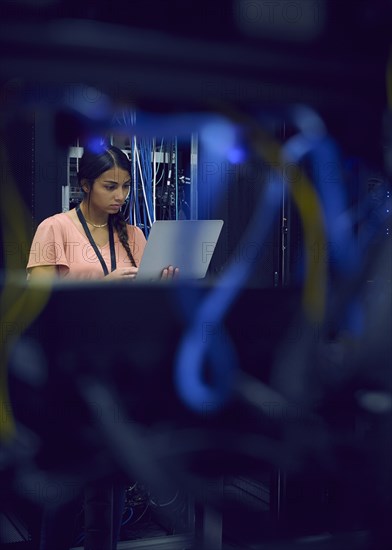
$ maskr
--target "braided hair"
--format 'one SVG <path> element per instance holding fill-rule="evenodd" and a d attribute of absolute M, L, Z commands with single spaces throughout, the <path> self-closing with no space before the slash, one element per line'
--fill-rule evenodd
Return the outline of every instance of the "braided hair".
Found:
<path fill-rule="evenodd" d="M 122 212 L 116 213 L 118 214 L 110 215 L 111 221 L 115 230 L 116 230 L 120 241 L 127 253 L 127 255 L 131 262 L 133 267 L 137 267 L 134 259 L 130 249 L 128 238 L 127 225 Z"/>
<path fill-rule="evenodd" d="M 85 181 L 91 189 L 96 179 L 103 173 L 115 166 L 127 171 L 131 177 L 131 165 L 127 156 L 118 148 L 114 146 L 104 147 L 98 152 L 85 148 L 82 156 L 79 162 L 78 180 L 79 184 L 83 191 L 82 182 Z M 126 252 L 128 257 L 131 262 L 132 266 L 136 267 L 136 263 L 132 254 L 129 244 L 127 228 L 127 223 L 121 211 L 117 213 L 109 215 L 109 221 L 117 233 L 120 241 Z"/>

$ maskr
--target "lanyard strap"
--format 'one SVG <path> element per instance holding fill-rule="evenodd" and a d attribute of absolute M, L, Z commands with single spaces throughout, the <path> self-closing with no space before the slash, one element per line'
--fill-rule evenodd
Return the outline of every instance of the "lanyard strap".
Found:
<path fill-rule="evenodd" d="M 107 276 L 109 273 L 107 266 L 92 236 L 82 212 L 79 204 L 76 208 L 76 212 L 79 219 L 82 225 L 86 235 L 90 243 L 93 248 L 96 255 L 100 262 L 105 276 Z M 109 218 L 108 226 L 109 234 L 110 255 L 111 259 L 111 271 L 113 272 L 116 268 L 116 260 L 114 242 L 114 236 L 112 224 L 110 217 Z"/>

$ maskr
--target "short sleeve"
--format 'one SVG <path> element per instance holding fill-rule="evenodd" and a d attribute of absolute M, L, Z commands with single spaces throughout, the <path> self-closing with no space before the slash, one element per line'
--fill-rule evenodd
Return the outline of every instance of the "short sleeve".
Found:
<path fill-rule="evenodd" d="M 39 266 L 64 266 L 69 268 L 69 266 L 65 251 L 65 247 L 63 231 L 61 225 L 52 217 L 45 220 L 39 225 L 34 236 L 29 255 L 27 269 Z"/>

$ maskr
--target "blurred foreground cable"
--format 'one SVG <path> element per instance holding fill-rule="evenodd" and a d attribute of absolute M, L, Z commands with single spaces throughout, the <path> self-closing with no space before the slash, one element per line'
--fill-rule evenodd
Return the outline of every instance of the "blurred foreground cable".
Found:
<path fill-rule="evenodd" d="M 14 263 L 15 255 L 6 253 L 10 246 L 20 251 L 28 240 L 27 220 L 29 216 L 19 194 L 11 172 L 4 144 L 3 128 L 0 128 L 0 164 L 1 168 L 0 195 L 0 217 L 2 225 L 3 241 L 3 248 L 5 252 L 5 270 L 2 285 L 0 301 L 0 316 L 2 328 L 3 338 L 0 354 L 0 405 L 1 409 L 0 428 L 0 439 L 7 440 L 15 434 L 15 423 L 8 391 L 7 362 L 11 344 L 32 322 L 44 307 L 49 297 L 51 290 L 49 283 L 33 289 L 28 286 L 21 291 L 20 286 L 14 283 L 16 278 L 20 277 L 20 271 Z"/>
<path fill-rule="evenodd" d="M 188 319 L 189 327 L 178 347 L 175 371 L 176 383 L 180 396 L 189 407 L 200 412 L 208 402 L 211 411 L 221 408 L 233 393 L 238 367 L 230 339 L 219 331 L 219 353 L 215 353 L 208 343 L 200 338 L 200 327 L 207 322 L 215 326 L 223 327 L 223 321 L 228 310 L 246 283 L 252 271 L 253 262 L 237 262 L 235 253 L 232 259 L 212 290 L 204 298 L 192 319 Z M 291 184 L 290 190 L 300 213 L 305 237 L 306 271 L 303 295 L 303 304 L 305 317 L 310 324 L 322 322 L 324 317 L 327 285 L 327 259 L 322 254 L 314 262 L 312 253 L 314 240 L 318 243 L 320 251 L 327 256 L 326 239 L 322 206 L 312 185 L 305 174 L 301 173 Z M 273 178 L 265 183 L 252 217 L 238 247 L 241 248 L 241 243 L 256 240 L 259 246 L 263 245 L 280 206 L 282 176 L 286 159 L 283 147 L 266 134 L 262 128 L 242 113 L 233 112 L 229 109 L 227 113 L 232 120 L 240 123 L 249 130 L 251 143 L 256 152 L 272 167 Z M 215 385 L 205 383 L 202 374 L 203 361 L 208 355 L 214 375 Z M 182 300 L 182 308 L 185 313 L 188 307 Z"/>

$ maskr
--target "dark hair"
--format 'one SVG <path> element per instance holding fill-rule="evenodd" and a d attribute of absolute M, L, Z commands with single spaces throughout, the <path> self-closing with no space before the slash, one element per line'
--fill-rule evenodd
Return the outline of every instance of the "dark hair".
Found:
<path fill-rule="evenodd" d="M 118 148 L 114 146 L 108 146 L 97 152 L 86 148 L 79 162 L 78 179 L 79 184 L 85 194 L 82 185 L 85 181 L 91 191 L 96 179 L 103 173 L 115 166 L 128 172 L 131 178 L 131 164 L 126 154 Z M 127 224 L 122 213 L 118 212 L 117 214 L 109 215 L 110 221 L 118 233 L 119 239 L 127 254 L 133 266 L 136 267 L 136 263 L 131 252 L 128 240 Z"/>

